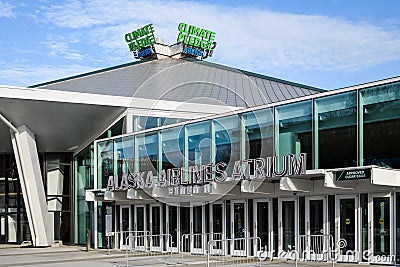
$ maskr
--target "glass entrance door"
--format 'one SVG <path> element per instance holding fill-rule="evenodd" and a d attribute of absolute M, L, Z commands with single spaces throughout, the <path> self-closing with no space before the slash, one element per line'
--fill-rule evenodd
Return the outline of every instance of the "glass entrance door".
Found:
<path fill-rule="evenodd" d="M 246 236 L 247 227 L 246 220 L 246 201 L 232 201 L 231 211 L 232 225 L 232 238 L 234 238 L 232 251 L 234 256 L 246 256 L 247 244 L 247 240 L 245 240 Z"/>
<path fill-rule="evenodd" d="M 148 239 L 144 236 L 149 234 L 146 228 L 146 213 L 145 206 L 135 206 L 135 229 L 134 234 L 137 238 L 134 238 L 136 245 L 137 248 L 142 248 L 144 249 L 146 245 L 147 240 Z"/>
<path fill-rule="evenodd" d="M 259 247 L 258 242 L 255 242 L 255 251 L 263 251 L 263 257 L 270 257 L 271 250 L 270 243 L 270 220 L 269 205 L 269 201 L 261 200 L 255 200 L 254 203 L 254 228 L 256 236 L 261 239 L 261 247 Z"/>
<path fill-rule="evenodd" d="M 307 197 L 306 200 L 306 210 L 305 214 L 306 230 L 306 234 L 309 236 L 301 236 L 298 241 L 298 247 L 301 251 L 305 249 L 306 250 L 311 252 L 309 256 L 311 260 L 319 259 L 323 259 L 327 256 L 325 252 L 332 241 L 326 233 L 327 232 L 325 223 L 327 220 L 326 206 L 326 202 L 324 197 Z"/>
<path fill-rule="evenodd" d="M 294 197 L 290 199 L 280 199 L 279 202 L 280 206 L 279 210 L 280 232 L 280 243 L 279 241 L 281 251 L 291 251 L 295 250 L 296 246 L 296 237 L 298 229 L 297 228 L 298 223 L 297 218 L 297 201 Z"/>
<path fill-rule="evenodd" d="M 318 200 L 310 200 L 309 203 L 309 234 L 312 235 L 323 235 L 325 231 L 323 230 L 325 229 L 324 225 L 325 217 L 324 201 L 322 199 Z"/>
<path fill-rule="evenodd" d="M 150 231 L 151 239 L 150 237 L 151 242 L 150 247 L 151 245 L 151 250 L 156 251 L 161 251 L 161 242 L 162 244 L 161 235 L 161 221 L 162 223 L 161 216 L 161 209 L 160 205 L 151 205 L 150 220 Z"/>
<path fill-rule="evenodd" d="M 181 244 L 180 244 L 182 252 L 190 252 L 190 235 L 189 237 L 190 231 L 190 208 L 185 206 L 181 206 L 180 209 L 180 232 L 182 237 Z"/>
<path fill-rule="evenodd" d="M 212 226 L 211 231 L 212 231 L 210 236 L 209 237 L 208 241 L 213 240 L 219 240 L 223 239 L 223 226 L 225 225 L 224 214 L 223 204 L 221 203 L 216 203 L 211 205 L 212 210 L 211 211 L 211 222 Z M 218 254 L 222 253 L 222 246 L 224 245 L 220 242 L 216 242 L 214 246 L 211 248 L 211 254 Z"/>
<path fill-rule="evenodd" d="M 212 204 L 212 231 L 213 235 L 212 239 L 222 239 L 223 230 L 224 220 L 223 204 L 222 203 L 220 204 Z"/>
<path fill-rule="evenodd" d="M 192 249 L 192 253 L 201 254 L 205 251 L 204 248 L 204 236 L 203 225 L 204 227 L 203 220 L 204 216 L 203 215 L 204 210 L 204 206 L 193 206 L 192 209 L 192 218 L 193 232 L 191 237 Z"/>
<path fill-rule="evenodd" d="M 131 231 L 131 223 L 132 225 L 131 218 L 131 207 L 129 206 L 120 206 L 120 229 L 121 235 L 120 240 L 120 248 L 122 249 L 126 249 L 128 244 L 126 244 L 131 242 L 129 239 L 127 243 L 127 237 L 130 235 Z"/>
<path fill-rule="evenodd" d="M 338 234 L 337 245 L 339 250 L 338 261 L 349 262 L 357 262 L 359 259 L 358 247 L 357 242 L 358 217 L 357 216 L 358 202 L 356 198 L 349 196 L 339 196 L 337 199 L 336 219 L 337 217 L 339 222 L 338 226 L 339 228 Z"/>
<path fill-rule="evenodd" d="M 168 210 L 167 217 L 168 215 L 167 221 L 168 227 L 167 225 L 168 232 L 171 236 L 172 240 L 167 242 L 168 246 L 170 245 L 173 252 L 177 252 L 178 250 L 178 239 L 179 241 L 178 223 L 179 219 L 178 214 L 178 207 L 176 206 L 168 206 Z"/>
<path fill-rule="evenodd" d="M 391 250 L 391 215 L 390 217 L 391 209 L 391 199 L 390 194 L 377 194 L 375 195 L 371 195 L 370 200 L 370 216 L 372 215 L 371 221 L 372 221 L 371 237 L 372 245 L 372 257 L 369 258 L 370 262 L 375 262 L 379 255 L 379 263 L 391 263 L 395 260 L 393 254 Z M 385 260 L 382 262 L 383 258 Z"/>

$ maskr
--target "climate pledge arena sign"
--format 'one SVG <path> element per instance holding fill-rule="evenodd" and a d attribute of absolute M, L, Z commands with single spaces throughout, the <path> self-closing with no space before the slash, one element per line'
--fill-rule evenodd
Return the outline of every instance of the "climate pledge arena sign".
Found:
<path fill-rule="evenodd" d="M 178 27 L 178 32 L 177 43 L 183 43 L 183 48 L 182 53 L 193 56 L 200 59 L 204 59 L 213 55 L 213 51 L 216 46 L 215 38 L 216 34 L 214 31 L 209 30 L 185 23 L 180 23 Z M 156 52 L 153 45 L 156 43 L 153 24 L 149 24 L 125 34 L 124 38 L 129 48 L 130 52 L 134 53 L 135 58 L 144 58 L 152 55 Z"/>

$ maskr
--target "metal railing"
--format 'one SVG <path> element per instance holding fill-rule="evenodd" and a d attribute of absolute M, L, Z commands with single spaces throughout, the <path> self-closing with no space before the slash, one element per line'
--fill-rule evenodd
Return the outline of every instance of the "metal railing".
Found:
<path fill-rule="evenodd" d="M 333 267 L 335 260 L 335 246 L 334 241 L 332 235 L 298 235 L 297 238 L 297 244 L 295 256 L 296 258 L 296 267 L 298 262 L 298 261 L 311 262 L 324 262 L 331 261 Z"/>
<path fill-rule="evenodd" d="M 211 240 L 220 239 L 224 238 L 222 233 L 200 233 L 198 234 L 184 234 L 181 236 L 180 245 L 180 253 L 182 253 L 182 258 L 185 253 L 187 253 L 201 255 L 205 255 L 207 252 L 207 243 Z"/>
<path fill-rule="evenodd" d="M 261 266 L 262 254 L 264 252 L 254 248 L 261 248 L 261 241 L 260 237 L 250 237 L 246 238 L 234 238 L 230 239 L 210 240 L 207 246 L 207 267 L 216 266 Z"/>
<path fill-rule="evenodd" d="M 123 250 L 127 244 L 123 243 L 126 239 L 129 236 L 134 235 L 132 236 L 149 235 L 151 231 L 117 231 L 115 232 L 108 232 L 107 235 L 107 243 L 108 241 L 107 247 L 109 250 L 112 249 L 118 249 Z"/>
<path fill-rule="evenodd" d="M 128 236 L 125 240 L 125 244 L 130 244 L 126 248 L 126 257 L 125 255 L 126 261 L 126 266 L 128 267 L 130 258 L 135 258 L 152 257 L 156 256 L 158 257 L 162 255 L 168 255 L 169 258 L 172 258 L 172 234 L 162 234 L 156 235 L 144 234 L 142 235 L 132 235 Z"/>

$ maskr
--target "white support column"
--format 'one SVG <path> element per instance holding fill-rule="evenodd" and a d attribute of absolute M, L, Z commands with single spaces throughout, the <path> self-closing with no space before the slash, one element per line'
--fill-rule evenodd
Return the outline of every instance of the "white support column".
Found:
<path fill-rule="evenodd" d="M 54 233 L 52 217 L 48 211 L 39 161 L 35 138 L 33 133 L 24 125 L 17 128 L 17 133 L 12 128 L 11 135 L 12 143 L 18 169 L 21 186 L 31 233 L 33 244 L 36 247 L 50 246 L 53 242 L 53 237 Z"/>

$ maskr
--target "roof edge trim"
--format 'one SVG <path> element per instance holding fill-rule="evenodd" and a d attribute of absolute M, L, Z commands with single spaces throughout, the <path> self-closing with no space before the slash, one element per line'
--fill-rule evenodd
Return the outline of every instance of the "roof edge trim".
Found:
<path fill-rule="evenodd" d="M 39 87 L 66 81 L 84 77 L 101 73 L 118 69 L 131 66 L 134 65 L 155 61 L 154 59 L 144 59 L 146 60 L 136 61 L 130 62 L 114 66 L 96 70 L 80 74 L 54 80 L 50 81 L 27 86 L 27 88 L 37 88 Z"/>

